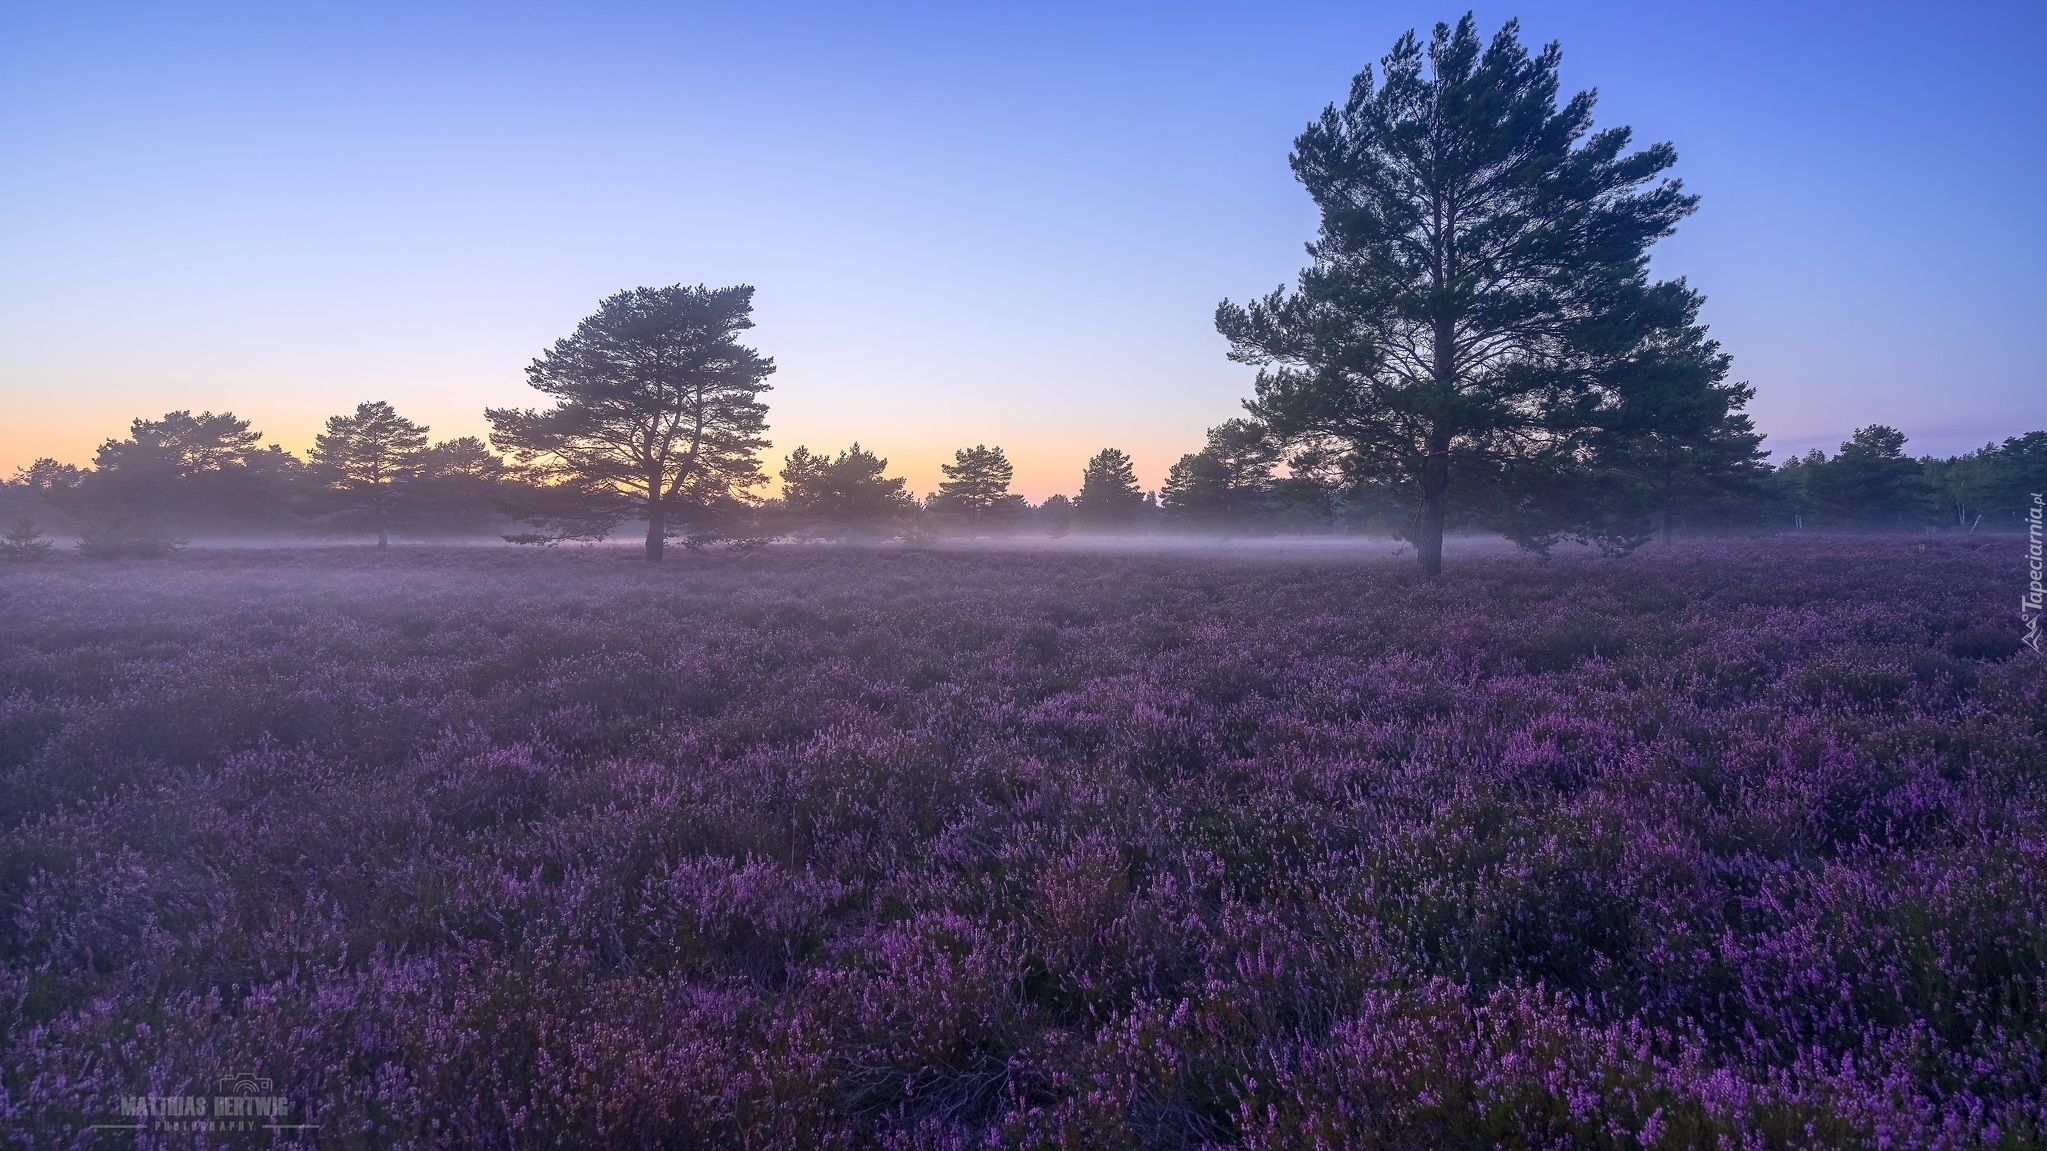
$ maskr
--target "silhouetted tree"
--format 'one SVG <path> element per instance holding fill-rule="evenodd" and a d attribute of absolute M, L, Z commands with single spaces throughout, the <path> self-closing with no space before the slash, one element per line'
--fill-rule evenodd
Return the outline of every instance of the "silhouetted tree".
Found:
<path fill-rule="evenodd" d="M 977 446 L 956 451 L 954 463 L 940 465 L 947 478 L 929 501 L 930 510 L 963 518 L 972 530 L 981 530 L 996 526 L 1023 510 L 1025 503 L 1022 497 L 1008 491 L 1013 475 L 1013 468 L 1000 447 Z"/>
<path fill-rule="evenodd" d="M 1807 457 L 1804 463 L 1805 494 L 1812 508 L 1828 526 L 1893 528 L 1918 524 L 1930 509 L 1930 492 L 1921 463 L 1904 454 L 1905 434 L 1885 425 L 1873 425 L 1856 430 L 1833 459 Z"/>
<path fill-rule="evenodd" d="M 1144 493 L 1137 481 L 1132 460 L 1119 449 L 1105 448 L 1089 460 L 1084 468 L 1080 493 L 1075 505 L 1076 523 L 1082 530 L 1100 532 L 1131 530 L 1143 505 Z"/>
<path fill-rule="evenodd" d="M 1071 532 L 1075 516 L 1075 504 L 1062 494 L 1054 494 L 1046 499 L 1036 510 L 1038 522 L 1044 526 L 1048 536 L 1055 539 L 1063 538 Z M 1142 499 L 1141 493 L 1138 501 L 1141 507 Z"/>
<path fill-rule="evenodd" d="M 1592 472 L 1596 481 L 1610 477 L 1621 498 L 1620 516 L 1631 518 L 1645 512 L 1664 543 L 1671 544 L 1678 519 L 1702 520 L 1725 516 L 1737 505 L 1755 500 L 1767 468 L 1767 453 L 1744 408 L 1755 392 L 1748 384 L 1725 382 L 1730 360 L 1695 322 L 1700 298 L 1680 285 L 1665 283 L 1651 289 L 1644 311 L 1660 306 L 1669 310 L 1646 340 L 1609 367 L 1604 406 L 1592 418 Z M 1630 534 L 1626 525 L 1615 525 L 1615 534 Z"/>
<path fill-rule="evenodd" d="M 1413 533 L 1422 570 L 1437 575 L 1450 495 L 1458 476 L 1496 483 L 1524 460 L 1547 460 L 1553 469 L 1578 456 L 1613 367 L 1689 322 L 1689 311 L 1668 301 L 1690 295 L 1681 284 L 1649 285 L 1646 249 L 1696 206 L 1674 180 L 1640 190 L 1676 161 L 1667 143 L 1626 155 L 1630 134 L 1624 127 L 1591 134 L 1591 92 L 1557 107 L 1559 48 L 1553 43 L 1531 59 L 1510 21 L 1483 51 L 1469 14 L 1454 27 L 1438 24 L 1426 52 L 1409 32 L 1383 61 L 1384 83 L 1375 88 L 1370 69 L 1358 74 L 1344 107 L 1331 106 L 1297 138 L 1290 163 L 1321 211 L 1320 232 L 1295 294 L 1279 290 L 1247 307 L 1220 304 L 1215 321 L 1239 361 L 1262 365 L 1251 410 L 1291 442 L 1336 441 L 1355 481 L 1392 480 L 1413 493 L 1419 508 Z"/>
<path fill-rule="evenodd" d="M 905 489 L 905 479 L 884 475 L 889 461 L 863 449 L 857 442 L 835 456 L 813 455 L 801 444 L 786 458 L 781 473 L 783 502 L 805 532 L 835 535 L 877 533 L 889 529 L 914 508 L 914 500 Z"/>
<path fill-rule="evenodd" d="M 1166 514 L 1191 525 L 1203 525 L 1227 531 L 1248 528 L 1273 508 L 1273 472 L 1281 458 L 1281 449 L 1262 425 L 1238 417 L 1209 430 L 1205 447 L 1199 452 L 1183 456 L 1170 470 L 1159 497 Z"/>
<path fill-rule="evenodd" d="M 221 472 L 216 506 L 220 524 L 233 532 L 276 531 L 302 523 L 293 506 L 305 486 L 306 465 L 303 460 L 273 443 L 243 454 L 238 466 Z"/>
<path fill-rule="evenodd" d="M 54 546 L 43 534 L 31 518 L 21 517 L 14 521 L 4 536 L 0 536 L 0 560 L 11 562 L 31 562 L 43 560 L 49 556 Z"/>
<path fill-rule="evenodd" d="M 494 443 L 552 483 L 569 507 L 533 510 L 526 518 L 570 535 L 607 529 L 635 513 L 647 522 L 646 555 L 658 562 L 679 516 L 704 513 L 747 498 L 748 489 L 765 482 L 757 454 L 766 446 L 766 405 L 759 400 L 774 361 L 737 342 L 736 334 L 752 328 L 750 285 L 714 289 L 676 286 L 625 290 L 602 300 L 597 311 L 526 369 L 530 385 L 556 400 L 549 411 L 488 409 Z"/>
<path fill-rule="evenodd" d="M 44 457 L 16 470 L 9 481 L 0 485 L 0 513 L 10 521 L 24 517 L 40 521 L 52 517 L 66 521 L 70 519 L 59 506 L 80 483 L 83 474 L 79 468 Z"/>
<path fill-rule="evenodd" d="M 1979 450 L 1944 459 L 1925 457 L 1920 461 L 1923 474 L 1939 505 L 1941 518 L 1956 527 L 1973 529 L 1980 522 L 1989 489 L 1994 485 L 1992 463 L 1997 449 L 1994 442 Z"/>
<path fill-rule="evenodd" d="M 378 548 L 388 547 L 388 532 L 419 473 L 428 442 L 428 428 L 398 415 L 388 402 L 374 401 L 360 403 L 353 414 L 330 416 L 309 455 L 313 478 L 321 487 L 315 506 L 340 523 L 376 534 Z"/>
<path fill-rule="evenodd" d="M 195 417 L 188 411 L 172 411 L 159 420 L 134 419 L 128 440 L 108 440 L 100 447 L 94 466 L 99 470 L 139 472 L 156 468 L 181 479 L 221 472 L 255 449 L 263 436 L 231 413 L 203 412 Z"/>
<path fill-rule="evenodd" d="M 1335 526 L 1339 516 L 1352 501 L 1367 490 L 1348 485 L 1343 475 L 1341 459 L 1324 450 L 1303 447 L 1285 457 L 1288 474 L 1270 481 L 1268 498 L 1276 528 L 1294 531 L 1327 531 Z"/>
<path fill-rule="evenodd" d="M 1593 398 L 1600 405 L 1586 415 L 1582 452 L 1516 460 L 1491 480 L 1489 518 L 1522 545 L 1544 551 L 1559 538 L 1572 535 L 1598 544 L 1610 554 L 1625 552 L 1655 534 L 1670 545 L 1680 518 L 1693 525 L 1734 522 L 1760 501 L 1769 470 L 1761 439 L 1743 410 L 1754 389 L 1724 381 L 1729 360 L 1691 319 L 1699 298 L 1677 285 L 1658 285 L 1664 305 L 1687 316 L 1685 322 L 1664 325 L 1664 334 L 1609 368 L 1607 387 Z"/>
<path fill-rule="evenodd" d="M 78 521 L 83 550 L 101 556 L 163 554 L 180 534 L 203 529 L 231 531 L 283 517 L 298 465 L 296 458 L 275 448 L 259 449 L 261 434 L 230 413 L 174 411 L 157 420 L 135 419 L 126 440 L 105 440 L 96 453 L 94 466 L 67 489 L 52 489 L 51 499 Z"/>
<path fill-rule="evenodd" d="M 1813 447 L 1803 456 L 1792 456 L 1774 469 L 1766 483 L 1768 502 L 1789 517 L 1789 524 L 1795 528 L 1804 528 L 1813 511 L 1812 503 L 1808 493 L 1807 475 L 1811 470 L 1826 464 L 1826 454 L 1821 450 Z"/>
<path fill-rule="evenodd" d="M 1144 499 L 1136 517 L 1137 530 L 1141 532 L 1157 531 L 1166 518 L 1159 502 L 1158 493 L 1147 490 L 1144 495 Z"/>
<path fill-rule="evenodd" d="M 417 458 L 415 473 L 408 486 L 400 512 L 403 523 L 412 530 L 432 534 L 484 534 L 493 530 L 502 517 L 497 508 L 511 479 L 502 457 L 476 436 L 441 441 L 423 450 Z"/>
<path fill-rule="evenodd" d="M 41 491 L 59 490 L 77 485 L 82 472 L 76 465 L 63 464 L 48 456 L 34 460 L 30 465 L 16 469 L 12 482 L 28 490 Z"/>
<path fill-rule="evenodd" d="M 1984 500 L 1987 514 L 2004 527 L 2018 526 L 2030 512 L 2035 494 L 2047 494 L 2047 431 L 2032 431 L 2020 436 L 2006 438 L 1991 456 Z"/>

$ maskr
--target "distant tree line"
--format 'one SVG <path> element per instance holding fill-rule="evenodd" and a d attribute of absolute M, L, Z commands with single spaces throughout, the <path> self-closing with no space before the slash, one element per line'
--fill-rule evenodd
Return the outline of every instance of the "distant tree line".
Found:
<path fill-rule="evenodd" d="M 473 436 L 430 443 L 427 428 L 398 415 L 388 403 L 374 402 L 330 419 L 305 460 L 282 449 L 232 413 L 173 411 L 158 419 L 134 419 L 126 438 L 104 441 L 87 468 L 39 458 L 0 486 L 0 512 L 24 538 L 50 529 L 78 535 L 81 552 L 104 557 L 165 554 L 193 536 L 296 537 L 312 532 L 370 534 L 382 547 L 393 532 L 421 538 L 481 534 L 499 530 L 508 521 L 499 507 L 508 490 L 519 484 L 498 453 Z"/>
<path fill-rule="evenodd" d="M 106 557 L 161 555 L 198 536 L 298 539 L 328 535 L 387 540 L 506 536 L 520 541 L 600 538 L 637 516 L 554 479 L 549 467 L 521 467 L 475 436 L 438 441 L 383 401 L 332 417 L 304 460 L 280 448 L 231 413 L 177 411 L 132 423 L 127 437 L 102 444 L 89 468 L 39 458 L 0 486 L 0 560 L 49 555 L 51 532 L 77 536 L 83 553 Z M 1333 462 L 1287 448 L 1284 439 L 1256 420 L 1238 417 L 1209 430 L 1205 446 L 1173 463 L 1159 491 L 1144 490 L 1127 453 L 1107 447 L 1086 462 L 1073 497 L 1059 493 L 1035 505 L 1010 490 L 1014 468 L 1001 446 L 977 445 L 957 451 L 938 490 L 920 500 L 882 458 L 856 443 L 833 454 L 797 447 L 782 460 L 780 493 L 764 500 L 731 489 L 671 503 L 662 538 L 872 541 L 925 537 L 1204 535 L 1219 538 L 1296 534 L 1410 535 L 1417 515 L 1413 494 L 1394 482 L 1361 480 Z M 1660 472 L 1634 478 L 1635 536 L 1792 531 L 2018 531 L 2035 492 L 2047 491 L 2047 431 L 2030 431 L 1958 456 L 1912 458 L 1898 430 L 1876 424 L 1859 430 L 1832 455 L 1817 448 L 1777 466 L 1754 462 L 1673 497 Z M 1454 503 L 1445 517 L 1450 530 L 1490 531 L 1496 507 Z"/>

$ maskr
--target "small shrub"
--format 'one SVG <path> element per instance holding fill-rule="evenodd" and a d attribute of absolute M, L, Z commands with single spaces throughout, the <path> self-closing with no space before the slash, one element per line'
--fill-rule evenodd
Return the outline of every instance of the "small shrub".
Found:
<path fill-rule="evenodd" d="M 155 532 L 99 531 L 88 531 L 82 534 L 77 546 L 79 553 L 87 558 L 99 560 L 114 560 L 136 558 L 163 558 L 181 549 L 186 541 Z"/>
<path fill-rule="evenodd" d="M 53 544 L 45 538 L 32 519 L 24 517 L 14 522 L 4 536 L 0 536 L 0 559 L 12 562 L 34 562 L 47 558 L 53 550 Z"/>
<path fill-rule="evenodd" d="M 1957 657 L 1981 660 L 2006 660 L 2020 649 L 2021 642 L 2017 636 L 1998 628 L 1977 626 L 1968 628 L 1955 634 L 1949 641 L 1949 651 Z"/>

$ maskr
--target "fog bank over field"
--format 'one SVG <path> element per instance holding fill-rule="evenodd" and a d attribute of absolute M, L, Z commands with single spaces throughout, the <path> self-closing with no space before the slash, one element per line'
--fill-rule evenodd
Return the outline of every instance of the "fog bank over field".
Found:
<path fill-rule="evenodd" d="M 1413 544 L 1387 536 L 1349 535 L 1264 535 L 1222 536 L 1188 533 L 1124 536 L 1071 534 L 1058 538 L 1036 535 L 861 540 L 779 538 L 752 545 L 721 541 L 677 556 L 682 564 L 753 552 L 778 553 L 991 553 L 1056 556 L 1138 556 L 1319 562 L 1362 562 L 1413 558 Z M 537 547 L 512 543 L 498 536 L 444 537 L 423 540 L 392 536 L 389 549 L 411 553 L 464 552 L 544 553 L 623 559 L 643 558 L 643 544 L 629 530 L 603 541 L 573 541 Z M 280 551 L 335 557 L 378 550 L 360 537 L 309 537 L 280 535 L 203 535 L 183 540 L 175 555 L 199 552 Z M 1452 535 L 1445 538 L 1444 553 L 1449 558 L 1532 556 L 1503 536 L 1474 533 Z M 1565 541 L 1550 549 L 1554 558 L 1597 555 L 1595 547 Z M 57 556 L 76 545 L 76 536 L 50 535 Z M 1680 548 L 1711 547 L 1711 541 L 1680 542 Z"/>

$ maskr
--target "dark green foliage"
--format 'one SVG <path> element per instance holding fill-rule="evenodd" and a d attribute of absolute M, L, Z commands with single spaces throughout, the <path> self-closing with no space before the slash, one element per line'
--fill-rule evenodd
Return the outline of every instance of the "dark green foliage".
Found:
<path fill-rule="evenodd" d="M 1137 481 L 1132 460 L 1119 449 L 1105 448 L 1089 460 L 1084 469 L 1081 488 L 1075 509 L 1076 523 L 1082 530 L 1098 532 L 1127 532 L 1133 528 L 1144 503 L 1144 493 Z"/>
<path fill-rule="evenodd" d="M 1945 459 L 1927 457 L 1921 460 L 1924 477 L 1932 494 L 1933 520 L 1940 525 L 1971 529 L 1978 526 L 1993 485 L 1992 460 L 1998 448 L 1994 443 L 1976 451 Z"/>
<path fill-rule="evenodd" d="M 428 428 L 398 415 L 388 402 L 377 401 L 360 403 L 353 414 L 331 416 L 310 453 L 311 468 L 319 489 L 313 505 L 334 523 L 377 535 L 377 548 L 388 547 L 388 532 L 409 489 L 419 479 L 428 448 Z"/>
<path fill-rule="evenodd" d="M 1269 527 L 1268 516 L 1277 506 L 1273 473 L 1280 459 L 1280 447 L 1262 425 L 1239 417 L 1210 429 L 1203 451 L 1183 456 L 1170 470 L 1160 494 L 1167 515 L 1185 524 L 1227 532 Z"/>
<path fill-rule="evenodd" d="M 1939 506 L 1938 520 L 1964 528 L 2008 529 L 2022 525 L 2034 493 L 2047 493 L 2047 431 L 2035 431 L 1987 445 L 1973 452 L 1943 460 L 1929 457 L 1921 461 L 1928 485 L 1932 488 Z"/>
<path fill-rule="evenodd" d="M 1924 466 L 1903 453 L 1906 437 L 1900 431 L 1880 424 L 1858 429 L 1831 460 L 1816 448 L 1795 464 L 1795 497 L 1812 526 L 1861 529 L 1916 527 L 1933 514 L 1932 491 Z"/>
<path fill-rule="evenodd" d="M 1047 535 L 1055 539 L 1065 537 L 1071 532 L 1075 516 L 1073 502 L 1061 493 L 1049 496 L 1037 510 L 1039 520 L 1045 527 Z M 1142 511 L 1144 497 L 1140 495 L 1137 510 Z M 1136 517 L 1134 513 L 1131 518 L 1133 524 Z"/>
<path fill-rule="evenodd" d="M 438 442 L 419 453 L 415 472 L 404 493 L 399 517 L 408 530 L 425 535 L 479 535 L 492 533 L 503 517 L 496 508 L 513 482 L 503 459 L 482 440 L 473 436 Z"/>
<path fill-rule="evenodd" d="M 88 551 L 103 554 L 161 554 L 178 535 L 274 529 L 293 522 L 288 506 L 303 465 L 278 447 L 259 448 L 262 435 L 231 413 L 192 412 L 173 410 L 158 420 L 134 419 L 128 438 L 103 442 L 89 471 L 65 473 L 50 461 L 37 462 L 48 501 L 78 524 Z"/>
<path fill-rule="evenodd" d="M 2047 431 L 2033 431 L 2017 437 L 2007 438 L 1994 454 L 1988 496 L 1989 514 L 2011 519 L 2022 519 L 2033 504 L 2035 495 L 2047 493 Z"/>
<path fill-rule="evenodd" d="M 1530 58 L 1511 22 L 1483 49 L 1469 14 L 1454 27 L 1438 25 L 1426 50 L 1408 33 L 1382 62 L 1384 83 L 1360 72 L 1343 107 L 1331 106 L 1295 140 L 1292 167 L 1321 211 L 1321 229 L 1294 294 L 1279 290 L 1247 306 L 1220 304 L 1215 321 L 1239 361 L 1261 365 L 1252 411 L 1289 442 L 1337 447 L 1353 480 L 1394 484 L 1419 505 L 1413 534 L 1424 573 L 1438 573 L 1453 481 L 1485 488 L 1531 476 L 1566 475 L 1587 456 L 1603 409 L 1658 359 L 1702 350 L 1692 319 L 1698 300 L 1683 284 L 1649 282 L 1646 250 L 1696 206 L 1674 180 L 1646 187 L 1676 161 L 1667 143 L 1629 154 L 1625 127 L 1591 133 L 1592 93 L 1581 93 L 1558 107 L 1558 46 Z M 1549 529 L 1600 531 L 1600 526 L 1567 522 Z"/>
<path fill-rule="evenodd" d="M 602 536 L 632 515 L 647 522 L 646 555 L 657 562 L 671 534 L 714 532 L 765 478 L 757 455 L 766 445 L 766 405 L 759 400 L 776 365 L 735 338 L 751 327 L 751 286 L 716 288 L 676 286 L 625 290 L 600 301 L 599 310 L 527 367 L 528 382 L 556 402 L 550 410 L 487 409 L 494 445 L 512 454 L 547 490 L 520 506 L 522 517 L 542 528 L 534 538 Z"/>
<path fill-rule="evenodd" d="M 1024 498 L 1008 491 L 1014 468 L 999 446 L 977 445 L 973 448 L 957 450 L 954 463 L 940 465 L 946 478 L 928 502 L 929 510 L 964 522 L 970 531 L 983 531 L 1011 526 L 1025 508 Z"/>
<path fill-rule="evenodd" d="M 42 533 L 33 520 L 23 517 L 13 522 L 4 536 L 0 536 L 0 561 L 15 562 L 33 562 L 46 559 L 53 549 L 53 545 Z"/>
<path fill-rule="evenodd" d="M 79 468 L 46 457 L 37 459 L 28 466 L 17 468 L 11 480 L 0 483 L 0 516 L 9 522 L 22 518 L 68 526 L 72 520 L 58 505 L 79 485 L 82 474 Z"/>
<path fill-rule="evenodd" d="M 857 442 L 835 456 L 813 455 L 801 444 L 786 459 L 780 475 L 783 483 L 782 498 L 797 530 L 805 534 L 836 537 L 882 535 L 894 530 L 915 507 L 902 478 L 884 475 L 889 461 L 865 450 Z"/>
<path fill-rule="evenodd" d="M 1750 385 L 1724 383 L 1728 360 L 1688 317 L 1682 331 L 1688 338 L 1677 347 L 1653 351 L 1615 391 L 1615 401 L 1604 410 L 1594 439 L 1597 467 L 1618 487 L 1623 514 L 1647 515 L 1667 545 L 1681 520 L 1700 526 L 1724 524 L 1759 497 L 1768 469 L 1762 439 L 1743 409 L 1754 393 Z M 1689 315 L 1695 315 L 1698 298 L 1688 294 Z"/>

